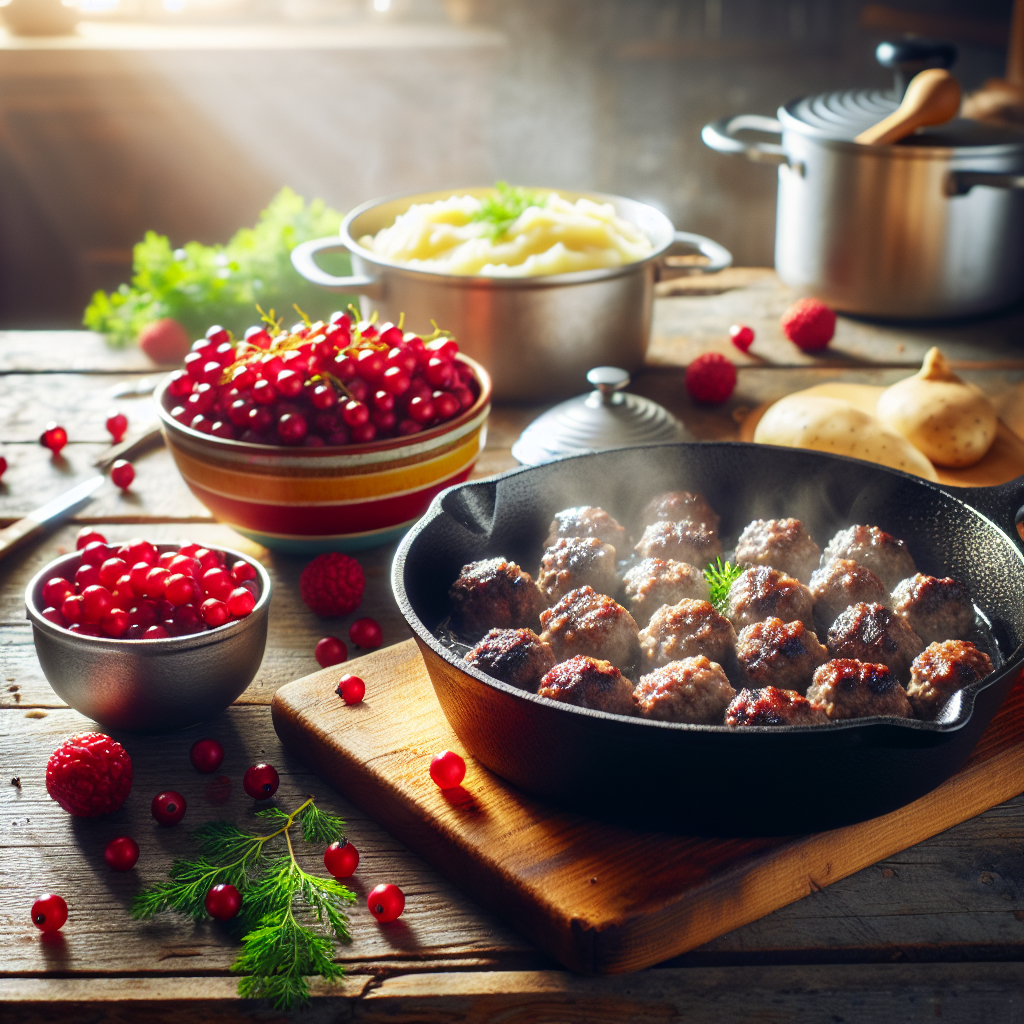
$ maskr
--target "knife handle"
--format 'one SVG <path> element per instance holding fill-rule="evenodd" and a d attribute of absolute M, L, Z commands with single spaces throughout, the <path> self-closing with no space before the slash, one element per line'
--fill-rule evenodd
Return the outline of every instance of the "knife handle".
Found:
<path fill-rule="evenodd" d="M 26 517 L 1 530 L 0 531 L 0 561 L 4 558 L 17 546 L 42 528 L 42 524 L 31 518 Z"/>

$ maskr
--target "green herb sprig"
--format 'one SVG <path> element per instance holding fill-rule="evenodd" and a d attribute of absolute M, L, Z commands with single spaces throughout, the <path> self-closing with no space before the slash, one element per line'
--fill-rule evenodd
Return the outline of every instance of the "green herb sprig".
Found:
<path fill-rule="evenodd" d="M 345 969 L 334 961 L 334 938 L 347 943 L 350 939 L 344 907 L 355 901 L 355 895 L 338 881 L 315 876 L 303 870 L 296 859 L 292 830 L 299 824 L 304 842 L 328 844 L 344 838 L 344 821 L 317 809 L 312 796 L 290 814 L 274 806 L 256 813 L 276 829 L 266 834 L 246 832 L 226 821 L 209 822 L 198 829 L 199 857 L 176 860 L 169 871 L 169 879 L 138 892 L 130 905 L 133 918 L 148 919 L 165 910 L 173 910 L 197 920 L 206 920 L 205 897 L 211 886 L 224 883 L 234 885 L 243 896 L 239 919 L 242 949 L 231 970 L 242 975 L 237 989 L 242 997 L 265 998 L 278 1010 L 289 1010 L 309 999 L 307 977 L 317 975 L 332 981 L 342 978 Z"/>
<path fill-rule="evenodd" d="M 487 225 L 486 232 L 493 241 L 501 238 L 524 211 L 531 206 L 542 206 L 545 200 L 542 194 L 524 187 L 512 186 L 502 180 L 495 183 L 496 195 L 485 197 L 481 202 L 481 207 L 470 219 L 474 222 L 482 222 Z"/>
<path fill-rule="evenodd" d="M 743 566 L 734 565 L 727 561 L 723 562 L 722 558 L 718 557 L 715 562 L 708 565 L 704 572 L 704 576 L 709 585 L 710 593 L 710 602 L 720 613 L 724 613 L 727 605 L 728 594 L 732 584 L 744 570 Z"/>

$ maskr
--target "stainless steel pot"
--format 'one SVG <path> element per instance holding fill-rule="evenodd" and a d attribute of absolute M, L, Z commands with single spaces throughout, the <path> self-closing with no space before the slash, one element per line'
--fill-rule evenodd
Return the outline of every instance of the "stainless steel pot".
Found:
<path fill-rule="evenodd" d="M 963 120 L 922 131 L 896 145 L 867 146 L 849 140 L 896 109 L 896 97 L 879 92 L 851 91 L 791 102 L 780 108 L 777 119 L 753 115 L 725 118 L 704 127 L 701 137 L 710 148 L 780 165 L 774 262 L 782 281 L 846 312 L 890 318 L 948 318 L 984 313 L 1011 304 L 1024 296 L 1024 155 L 1024 134 Z M 781 143 L 742 139 L 739 134 L 748 131 L 781 134 Z"/>
<path fill-rule="evenodd" d="M 586 388 L 586 374 L 594 365 L 611 364 L 633 371 L 642 364 L 649 339 L 655 280 L 673 274 L 662 259 L 673 246 L 684 245 L 701 253 L 709 261 L 687 269 L 710 274 L 731 265 L 732 255 L 718 243 L 699 235 L 676 231 L 668 218 L 651 206 L 614 195 L 559 190 L 559 194 L 572 201 L 583 197 L 613 205 L 618 215 L 639 227 L 652 242 L 653 252 L 647 259 L 615 268 L 527 278 L 500 278 L 438 274 L 385 260 L 360 245 L 359 239 L 387 227 L 413 204 L 443 200 L 456 193 L 482 197 L 493 190 L 486 187 L 403 195 L 371 201 L 352 211 L 341 225 L 340 236 L 307 241 L 291 251 L 293 265 L 304 278 L 333 292 L 358 293 L 364 318 L 376 311 L 382 321 L 397 322 L 403 313 L 409 329 L 429 331 L 432 320 L 454 334 L 463 352 L 482 363 L 491 374 L 495 399 L 534 401 L 576 394 Z M 314 262 L 317 252 L 347 249 L 352 255 L 353 276 L 339 277 L 328 274 Z"/>

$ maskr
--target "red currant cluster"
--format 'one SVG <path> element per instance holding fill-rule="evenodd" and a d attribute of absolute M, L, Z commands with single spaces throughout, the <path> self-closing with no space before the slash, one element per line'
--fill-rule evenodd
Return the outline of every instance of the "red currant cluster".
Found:
<path fill-rule="evenodd" d="M 221 438 L 272 445 L 338 446 L 414 434 L 458 415 L 473 404 L 480 390 L 470 366 L 456 359 L 458 347 L 454 340 L 443 335 L 427 340 L 391 324 L 354 323 L 348 315 L 337 311 L 327 324 L 302 322 L 285 333 L 273 327 L 251 327 L 236 345 L 229 331 L 215 325 L 193 345 L 183 368 L 172 373 L 168 389 L 171 416 L 186 427 Z"/>
<path fill-rule="evenodd" d="M 162 639 L 201 632 L 250 615 L 260 595 L 257 570 L 249 561 L 239 560 L 229 567 L 224 554 L 187 541 L 174 551 L 159 553 L 155 545 L 142 539 L 132 539 L 116 548 L 92 528 L 83 528 L 76 542 L 82 559 L 73 581 L 55 575 L 43 586 L 44 617 L 56 625 L 85 636 L 130 639 Z"/>

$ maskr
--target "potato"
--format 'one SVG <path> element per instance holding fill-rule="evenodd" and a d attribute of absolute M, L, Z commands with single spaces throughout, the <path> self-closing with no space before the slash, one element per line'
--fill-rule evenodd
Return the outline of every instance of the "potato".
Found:
<path fill-rule="evenodd" d="M 878 401 L 876 414 L 880 421 L 903 436 L 937 465 L 958 468 L 973 465 L 987 453 L 995 438 L 997 430 L 997 417 L 993 404 L 979 389 L 955 376 L 938 348 L 932 348 L 926 355 L 920 372 L 891 386 L 883 392 Z"/>
<path fill-rule="evenodd" d="M 938 480 L 934 466 L 901 435 L 880 423 L 877 419 L 849 402 L 833 397 L 798 392 L 781 399 L 767 410 L 755 429 L 754 438 L 755 442 L 810 449 L 862 459 L 917 475 L 933 481 Z"/>

